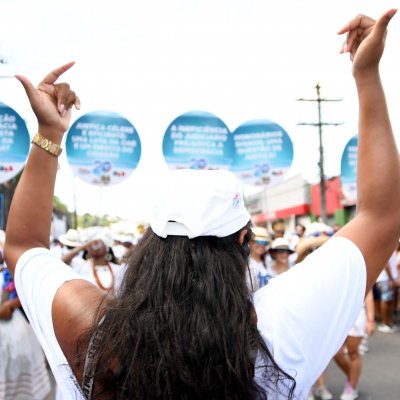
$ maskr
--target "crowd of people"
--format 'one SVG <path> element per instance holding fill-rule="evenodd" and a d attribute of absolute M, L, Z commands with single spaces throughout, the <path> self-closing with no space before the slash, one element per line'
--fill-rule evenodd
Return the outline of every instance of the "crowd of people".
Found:
<path fill-rule="evenodd" d="M 400 326 L 394 322 L 399 322 L 400 308 L 398 297 L 400 290 L 400 238 L 399 243 L 372 289 L 367 295 L 362 309 L 354 325 L 350 330 L 346 340 L 333 359 L 346 376 L 343 392 L 341 396 L 341 400 L 352 400 L 358 397 L 357 388 L 361 373 L 362 356 L 368 351 L 367 338 L 377 330 L 384 333 L 394 333 L 400 331 Z M 284 220 L 279 219 L 272 222 L 270 232 L 266 227 L 256 226 L 252 228 L 254 235 L 250 243 L 249 267 L 247 281 L 250 290 L 255 291 L 268 284 L 269 280 L 285 272 L 294 265 L 301 262 L 307 256 L 327 241 L 340 227 L 336 224 L 331 226 L 320 223 L 311 223 L 307 228 L 301 224 L 297 224 L 293 233 L 287 232 Z M 334 398 L 324 383 L 324 373 L 318 379 L 308 396 L 308 400 L 318 399 L 329 400 Z"/>
<path fill-rule="evenodd" d="M 44 353 L 30 325 L 19 300 L 13 279 L 4 261 L 3 252 L 5 237 L 5 232 L 0 230 L 0 360 L 0 400 L 44 400 L 52 390 L 47 361 Z M 115 293 L 121 283 L 126 266 L 126 260 L 138 239 L 132 235 L 116 235 L 112 238 L 104 228 L 95 227 L 88 233 L 84 230 L 71 229 L 51 241 L 50 250 L 82 278 L 94 284 L 106 293 Z M 61 400 L 62 394 L 57 392 L 56 399 Z"/>
<path fill-rule="evenodd" d="M 169 170 L 160 180 L 152 219 L 138 243 L 109 243 L 101 237 L 81 238 L 78 231 L 70 231 L 51 244 L 50 231 L 59 146 L 70 123 L 72 107 L 80 109 L 80 100 L 67 84 L 56 82 L 74 63 L 69 63 L 50 72 L 36 88 L 24 77 L 18 75 L 38 121 L 40 141 L 34 142 L 11 205 L 2 251 L 0 330 L 1 345 L 0 394 L 6 399 L 44 399 L 49 390 L 48 364 L 55 378 L 59 399 L 192 399 L 281 399 L 332 398 L 324 383 L 324 370 L 333 358 L 346 376 L 341 400 L 356 400 L 361 369 L 360 346 L 364 337 L 376 329 L 388 334 L 396 332 L 394 317 L 398 310 L 398 269 L 400 226 L 400 164 L 379 72 L 379 64 L 384 48 L 387 26 L 397 10 L 390 10 L 376 21 L 366 16 L 357 16 L 338 32 L 347 35 L 341 52 L 350 54 L 360 107 L 358 165 L 358 213 L 343 227 L 330 227 L 317 222 L 306 227 L 298 225 L 294 234 L 287 234 L 284 221 L 274 221 L 270 233 L 266 226 L 254 226 L 244 204 L 242 185 L 230 171 Z M 372 223 L 380 231 L 379 238 L 369 229 Z"/>
<path fill-rule="evenodd" d="M 0 281 L 2 289 L 0 308 L 0 327 L 2 366 L 0 370 L 0 399 L 45 399 L 51 389 L 45 356 L 29 324 L 17 295 L 14 282 L 4 262 L 3 253 L 5 233 L 0 230 Z M 399 294 L 400 288 L 400 242 L 373 287 L 367 295 L 363 306 L 345 341 L 333 359 L 344 372 L 345 378 L 341 400 L 351 400 L 357 398 L 357 388 L 361 373 L 362 357 L 368 350 L 367 338 L 377 330 L 384 333 L 393 333 L 400 330 L 396 323 L 400 314 Z M 249 242 L 250 253 L 248 257 L 247 285 L 250 292 L 255 292 L 268 284 L 270 280 L 286 272 L 330 239 L 338 229 L 337 225 L 331 226 L 318 222 L 310 223 L 307 227 L 299 223 L 295 227 L 294 232 L 288 232 L 284 220 L 279 219 L 272 222 L 270 231 L 266 226 L 251 225 L 252 236 Z M 87 280 L 105 292 L 116 295 L 123 279 L 130 253 L 134 250 L 137 239 L 133 236 L 126 236 L 117 235 L 113 238 L 106 234 L 104 228 L 94 227 L 89 235 L 83 230 L 70 229 L 51 242 L 50 251 L 77 272 L 81 278 Z M 333 396 L 325 385 L 324 374 L 321 374 L 308 394 L 307 400 L 317 399 L 330 400 Z M 63 400 L 62 394 L 57 391 L 56 400 Z"/>

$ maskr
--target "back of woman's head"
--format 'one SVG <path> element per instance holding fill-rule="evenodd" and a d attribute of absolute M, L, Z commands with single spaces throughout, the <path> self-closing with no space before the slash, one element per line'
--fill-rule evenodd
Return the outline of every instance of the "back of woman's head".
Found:
<path fill-rule="evenodd" d="M 253 380 L 255 359 L 258 352 L 264 353 L 264 367 L 268 370 L 271 386 L 284 375 L 273 361 L 257 330 L 255 314 L 250 302 L 244 274 L 248 252 L 249 231 L 242 246 L 239 240 L 240 232 L 221 238 L 206 236 L 190 240 L 186 237 L 170 236 L 165 239 L 158 237 L 149 228 L 131 256 L 125 278 L 118 296 L 110 301 L 101 328 L 102 344 L 97 367 L 96 380 L 101 383 L 102 389 L 113 394 L 111 398 L 120 399 L 242 399 L 267 398 Z"/>
<path fill-rule="evenodd" d="M 96 365 L 96 386 L 110 395 L 104 397 L 114 399 L 243 399 L 266 398 L 265 390 L 258 387 L 254 379 L 254 370 L 261 364 L 267 387 L 277 383 L 281 377 L 287 377 L 275 364 L 257 330 L 255 313 L 250 300 L 245 275 L 251 232 L 249 228 L 250 215 L 246 209 L 241 191 L 242 185 L 230 171 L 208 171 L 176 170 L 168 173 L 160 180 L 160 191 L 156 196 L 150 227 L 132 253 L 124 280 L 116 298 L 111 299 L 99 313 L 98 321 L 104 316 L 103 322 L 88 334 L 102 345 L 91 366 Z M 89 354 L 96 353 L 91 346 Z M 248 231 L 244 237 L 244 226 Z"/>

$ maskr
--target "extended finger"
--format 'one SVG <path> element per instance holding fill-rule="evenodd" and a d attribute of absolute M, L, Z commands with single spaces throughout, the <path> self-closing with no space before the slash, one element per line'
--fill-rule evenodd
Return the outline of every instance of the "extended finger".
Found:
<path fill-rule="evenodd" d="M 339 34 L 343 34 L 347 32 L 349 32 L 355 29 L 360 28 L 364 29 L 369 27 L 373 25 L 375 22 L 375 20 L 367 16 L 363 15 L 359 15 L 353 19 L 349 22 L 341 29 L 336 33 Z"/>
<path fill-rule="evenodd" d="M 36 90 L 35 88 L 29 80 L 29 79 L 21 75 L 15 75 L 16 79 L 20 81 L 23 86 L 25 90 L 29 100 L 31 103 L 31 104 L 36 100 L 38 95 Z"/>
<path fill-rule="evenodd" d="M 377 21 L 375 25 L 374 31 L 379 35 L 383 37 L 385 35 L 387 27 L 392 17 L 396 14 L 397 10 L 398 9 L 391 9 L 383 14 Z"/>
<path fill-rule="evenodd" d="M 41 82 L 42 83 L 48 84 L 52 84 L 65 72 L 73 66 L 75 62 L 73 61 L 59 67 L 52 71 L 47 75 L 45 77 Z"/>

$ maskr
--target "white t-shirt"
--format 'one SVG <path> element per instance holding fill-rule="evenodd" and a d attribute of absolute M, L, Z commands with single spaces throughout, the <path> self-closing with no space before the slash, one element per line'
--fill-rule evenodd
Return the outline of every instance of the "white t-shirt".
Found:
<path fill-rule="evenodd" d="M 393 280 L 397 280 L 398 276 L 397 263 L 397 256 L 395 251 L 390 258 L 388 262 L 389 267 L 392 275 Z M 378 277 L 376 282 L 381 282 L 390 280 L 389 276 L 386 270 L 386 268 L 384 268 Z"/>
<path fill-rule="evenodd" d="M 366 283 L 366 272 L 364 259 L 358 248 L 350 240 L 340 237 L 331 239 L 299 264 L 273 280 L 254 294 L 253 300 L 258 320 L 258 329 L 279 366 L 296 379 L 296 399 L 305 399 L 311 386 L 319 376 L 342 344 L 355 321 L 363 305 Z M 52 302 L 58 288 L 65 282 L 81 278 L 46 249 L 31 249 L 22 255 L 17 264 L 15 282 L 20 299 L 36 334 L 44 350 L 64 398 L 72 399 L 83 399 L 66 359 L 55 337 L 51 313 Z M 268 389 L 262 377 L 263 370 L 262 360 L 257 357 L 255 379 L 268 393 L 270 400 L 286 399 L 286 397 Z"/>
<path fill-rule="evenodd" d="M 264 262 L 262 261 L 256 261 L 251 255 L 248 259 L 248 263 L 250 274 L 250 279 L 247 273 L 247 284 L 250 291 L 255 291 L 264 286 L 268 283 L 268 272 Z M 250 280 L 251 277 L 251 282 Z"/>

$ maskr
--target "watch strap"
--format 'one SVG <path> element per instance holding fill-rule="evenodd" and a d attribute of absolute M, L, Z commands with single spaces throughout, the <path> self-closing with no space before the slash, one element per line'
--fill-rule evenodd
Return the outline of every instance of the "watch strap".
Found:
<path fill-rule="evenodd" d="M 50 140 L 44 137 L 39 133 L 36 133 L 32 139 L 32 143 L 43 149 L 48 152 L 52 155 L 56 157 L 58 157 L 62 152 L 62 148 L 58 145 L 54 143 Z"/>

